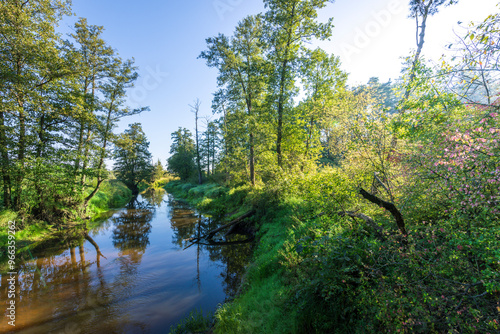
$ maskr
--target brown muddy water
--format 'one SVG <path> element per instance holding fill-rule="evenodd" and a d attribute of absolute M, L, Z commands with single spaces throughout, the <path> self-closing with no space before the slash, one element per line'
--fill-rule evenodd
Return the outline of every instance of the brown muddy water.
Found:
<path fill-rule="evenodd" d="M 1 274 L 0 290 L 2 318 L 0 324 L 0 333 L 64 333 L 68 334 L 85 333 L 168 333 L 171 325 L 175 325 L 192 310 L 201 308 L 204 312 L 215 311 L 218 305 L 231 298 L 236 292 L 252 247 L 251 243 L 231 245 L 207 245 L 195 244 L 186 249 L 190 244 L 186 239 L 203 233 L 217 226 L 216 222 L 204 217 L 163 191 L 137 197 L 125 208 L 113 212 L 96 227 L 89 231 L 89 235 L 99 248 L 101 255 L 90 241 L 81 237 L 70 240 L 60 240 L 34 248 L 26 259 L 17 264 L 16 327 L 10 327 L 6 316 L 8 274 Z M 236 236 L 237 240 L 246 239 L 242 236 Z"/>

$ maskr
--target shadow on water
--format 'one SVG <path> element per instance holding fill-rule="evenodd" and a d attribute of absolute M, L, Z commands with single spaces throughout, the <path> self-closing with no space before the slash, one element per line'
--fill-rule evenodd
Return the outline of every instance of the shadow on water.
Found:
<path fill-rule="evenodd" d="M 33 333 L 162 333 L 196 307 L 213 312 L 217 305 L 235 295 L 252 247 L 246 237 L 237 235 L 224 242 L 200 243 L 184 250 L 188 243 L 185 239 L 202 234 L 216 226 L 216 222 L 195 212 L 185 204 L 160 191 L 146 193 L 131 201 L 126 208 L 117 211 L 98 226 L 89 231 L 88 236 L 78 230 L 71 236 L 40 245 L 31 250 L 32 258 L 19 259 L 15 301 L 16 305 L 16 324 L 14 332 L 4 316 L 0 324 L 0 332 Z M 2 301 L 7 301 L 7 274 L 1 274 L 0 296 Z"/>

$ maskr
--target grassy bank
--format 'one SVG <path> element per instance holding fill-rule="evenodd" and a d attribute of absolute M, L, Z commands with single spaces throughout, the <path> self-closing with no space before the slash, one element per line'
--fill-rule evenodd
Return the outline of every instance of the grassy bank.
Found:
<path fill-rule="evenodd" d="M 30 245 L 50 239 L 58 230 L 51 222 L 30 222 L 18 216 L 15 212 L 9 211 L 0 212 L 0 259 L 5 258 L 8 239 L 7 229 L 9 221 L 15 221 L 18 229 L 16 232 L 16 252 L 23 252 Z M 92 218 L 98 217 L 102 213 L 114 208 L 118 208 L 123 206 L 131 199 L 132 195 L 131 191 L 120 181 L 113 179 L 103 183 L 99 191 L 90 202 L 86 213 Z M 72 222 L 69 225 L 84 223 L 81 219 L 80 221 Z M 59 226 L 59 230 L 62 228 L 65 226 Z"/>
<path fill-rule="evenodd" d="M 168 191 L 186 199 L 199 208 L 217 215 L 228 216 L 254 208 L 257 213 L 254 219 L 258 226 L 257 244 L 252 263 L 245 276 L 240 294 L 233 302 L 222 305 L 215 314 L 214 333 L 497 333 L 500 329 L 499 319 L 500 281 L 500 224 L 494 220 L 484 220 L 476 230 L 461 216 L 444 216 L 439 212 L 433 214 L 426 212 L 427 220 L 421 220 L 423 206 L 409 207 L 404 211 L 407 225 L 407 236 L 400 235 L 392 215 L 361 198 L 348 180 L 337 170 L 331 169 L 309 176 L 286 177 L 270 182 L 263 188 L 253 189 L 247 186 L 231 189 L 213 184 L 199 186 L 174 182 L 166 186 Z M 338 212 L 356 210 L 374 219 L 376 225 L 370 225 L 359 219 L 341 217 Z"/>

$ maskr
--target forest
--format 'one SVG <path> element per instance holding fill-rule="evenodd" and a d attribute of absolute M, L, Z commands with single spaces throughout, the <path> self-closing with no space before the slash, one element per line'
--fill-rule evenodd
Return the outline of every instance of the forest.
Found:
<path fill-rule="evenodd" d="M 122 119 L 149 110 L 146 106 L 134 109 L 127 106 L 127 92 L 139 78 L 133 59 L 124 59 L 101 38 L 103 27 L 91 25 L 82 17 L 74 27 L 74 33 L 63 37 L 55 31 L 60 19 L 71 12 L 69 0 L 12 0 L 0 2 L 0 95 L 1 202 L 0 227 L 15 219 L 26 244 L 55 229 L 63 230 L 75 222 L 84 223 L 99 212 L 124 205 L 147 188 L 162 188 L 218 221 L 241 218 L 255 235 L 252 255 L 235 298 L 219 306 L 212 316 L 195 315 L 170 331 L 174 333 L 496 333 L 500 332 L 500 76 L 500 10 L 478 22 L 462 23 L 456 40 L 445 46 L 451 52 L 436 62 L 425 58 L 425 37 L 438 32 L 427 29 L 427 21 L 447 6 L 457 6 L 458 0 L 408 0 L 409 20 L 415 21 L 415 49 L 401 62 L 401 77 L 385 82 L 374 76 L 364 85 L 350 86 L 340 58 L 312 45 L 317 41 L 329 40 L 335 32 L 333 18 L 321 23 L 317 15 L 331 0 L 264 0 L 265 12 L 243 18 L 229 35 L 207 36 L 205 49 L 200 51 L 198 59 L 217 71 L 217 91 L 213 91 L 212 116 L 203 117 L 196 97 L 185 112 L 191 112 L 193 128 L 180 127 L 172 135 L 168 161 L 153 163 L 148 140 L 140 123 L 133 123 L 120 135 L 114 131 Z M 0 246 L 7 244 L 7 233 L 0 230 Z"/>

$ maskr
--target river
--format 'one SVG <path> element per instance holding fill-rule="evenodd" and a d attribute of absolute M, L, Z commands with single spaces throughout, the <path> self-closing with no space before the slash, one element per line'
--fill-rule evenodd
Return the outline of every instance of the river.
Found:
<path fill-rule="evenodd" d="M 251 251 L 252 243 L 229 245 L 210 245 L 190 244 L 186 239 L 201 234 L 215 227 L 217 223 L 201 215 L 182 202 L 163 192 L 151 192 L 134 200 L 125 208 L 112 212 L 88 233 L 90 238 L 63 239 L 34 248 L 24 261 L 17 265 L 16 322 L 15 330 L 8 324 L 5 315 L 0 323 L 0 332 L 27 333 L 107 333 L 168 333 L 169 328 L 195 309 L 214 312 L 218 305 L 233 297 L 237 290 Z M 5 307 L 7 298 L 7 274 L 2 274 L 1 279 L 1 300 Z M 240 241 L 244 236 L 236 236 Z"/>

